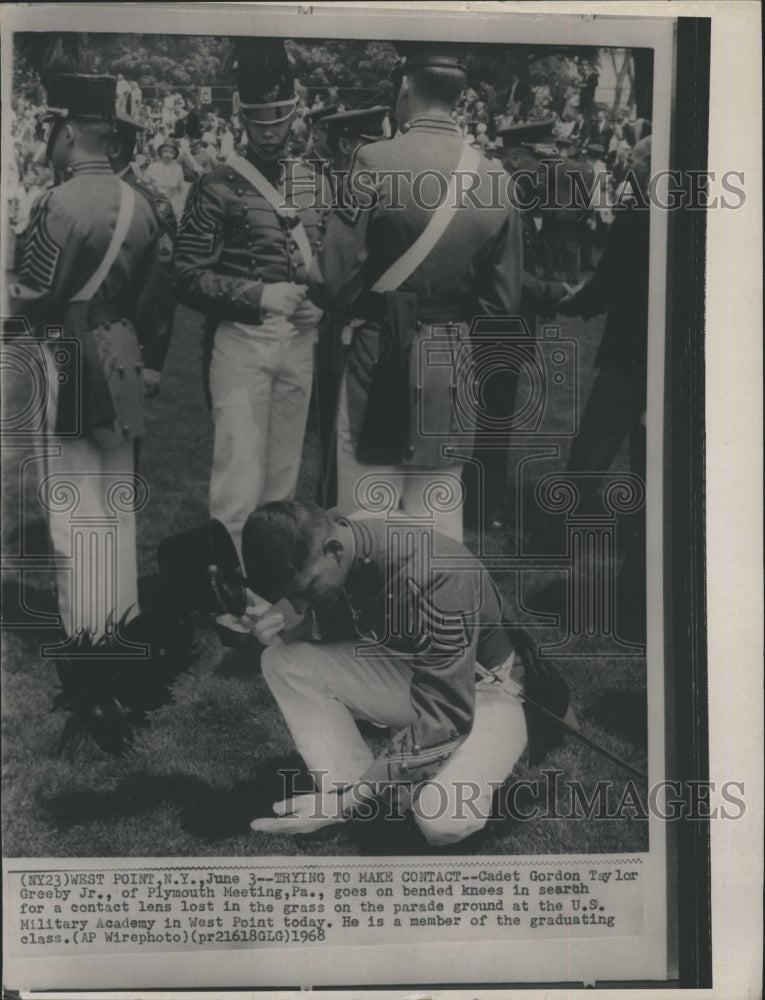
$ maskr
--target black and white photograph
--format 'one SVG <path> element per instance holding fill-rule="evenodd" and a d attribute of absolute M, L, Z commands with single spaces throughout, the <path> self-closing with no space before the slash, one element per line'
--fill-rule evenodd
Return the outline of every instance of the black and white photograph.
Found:
<path fill-rule="evenodd" d="M 709 234 L 750 211 L 760 192 L 735 155 L 710 157 L 715 45 L 711 16 L 682 16 L 678 5 L 607 4 L 536 16 L 523 5 L 395 4 L 65 5 L 11 8 L 3 24 L 2 373 L 3 909 L 7 989 L 426 989 L 632 986 L 721 987 L 712 956 L 713 829 L 732 839 L 761 805 L 732 751 L 722 769 L 710 755 L 712 673 L 708 673 L 706 525 L 710 424 L 704 405 L 713 338 L 705 296 L 705 261 L 721 247 Z"/>

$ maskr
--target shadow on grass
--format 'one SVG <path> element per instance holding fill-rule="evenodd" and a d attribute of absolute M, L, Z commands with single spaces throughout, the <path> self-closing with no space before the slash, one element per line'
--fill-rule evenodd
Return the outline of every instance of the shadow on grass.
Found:
<path fill-rule="evenodd" d="M 107 791 L 72 790 L 48 795 L 38 795 L 38 805 L 48 821 L 61 830 L 96 822 L 117 820 L 130 816 L 147 815 L 169 804 L 178 807 L 181 824 L 188 833 L 205 841 L 212 842 L 247 832 L 250 821 L 257 816 L 272 815 L 271 805 L 291 790 L 300 792 L 312 790 L 312 784 L 297 753 L 269 758 L 258 767 L 263 777 L 250 781 L 241 781 L 228 788 L 217 788 L 198 778 L 182 773 L 159 775 L 145 771 L 139 771 L 122 780 L 116 787 Z"/>
<path fill-rule="evenodd" d="M 254 643 L 240 648 L 232 648 L 226 649 L 222 657 L 215 667 L 213 672 L 216 676 L 228 679 L 237 678 L 250 679 L 261 674 L 261 658 L 263 649 Z"/>
<path fill-rule="evenodd" d="M 150 610 L 164 608 L 170 605 L 169 595 L 165 586 L 158 573 L 154 572 L 139 577 L 137 582 L 138 588 L 139 605 L 144 610 Z"/>
<path fill-rule="evenodd" d="M 621 739 L 626 739 L 644 749 L 647 745 L 647 706 L 645 692 L 606 689 L 600 692 L 589 707 L 580 713 L 583 719 L 591 721 L 606 732 Z"/>
<path fill-rule="evenodd" d="M 554 579 L 546 582 L 543 586 L 531 589 L 525 597 L 526 604 L 536 612 L 541 613 L 554 614 L 558 616 L 561 623 L 561 632 L 565 629 L 567 623 L 568 605 L 568 595 L 566 579 Z"/>
<path fill-rule="evenodd" d="M 45 645 L 54 645 L 64 640 L 65 635 L 58 619 L 58 606 L 55 591 L 50 585 L 34 586 L 27 573 L 24 577 L 19 574 L 9 572 L 3 581 L 0 590 L 0 606 L 2 606 L 3 630 L 7 634 L 16 636 L 22 643 L 26 654 L 33 657 L 41 656 L 41 647 Z"/>

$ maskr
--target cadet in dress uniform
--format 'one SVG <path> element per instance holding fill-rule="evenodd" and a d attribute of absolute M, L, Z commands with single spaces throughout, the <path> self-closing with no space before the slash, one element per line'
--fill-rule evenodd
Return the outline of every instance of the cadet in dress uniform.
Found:
<path fill-rule="evenodd" d="M 552 278 L 556 269 L 557 258 L 561 255 L 567 282 L 575 286 L 579 281 L 580 258 L 579 245 L 579 226 L 584 213 L 584 207 L 577 195 L 577 190 L 572 181 L 573 175 L 582 174 L 581 164 L 571 158 L 576 144 L 566 136 L 555 136 L 558 158 L 549 180 L 551 197 L 549 206 L 542 209 L 543 217 L 542 237 L 545 256 L 545 277 Z"/>
<path fill-rule="evenodd" d="M 109 159 L 115 174 L 146 200 L 152 208 L 159 234 L 158 249 L 159 265 L 155 287 L 155 320 L 152 342 L 143 344 L 143 356 L 146 367 L 144 375 L 149 392 L 153 394 L 159 391 L 160 379 L 171 338 L 177 301 L 173 281 L 173 253 L 177 230 L 177 222 L 170 201 L 155 188 L 140 178 L 131 167 L 134 156 L 138 132 L 145 130 L 142 124 L 126 115 L 117 114 L 114 133 L 109 150 Z"/>
<path fill-rule="evenodd" d="M 158 259 L 158 228 L 151 206 L 114 175 L 107 154 L 114 127 L 116 81 L 113 77 L 63 74 L 51 78 L 48 90 L 51 125 L 47 154 L 57 174 L 67 180 L 40 199 L 30 223 L 17 285 L 12 291 L 14 313 L 24 314 L 40 337 L 50 325 L 63 326 L 64 336 L 79 339 L 84 366 L 82 383 L 58 383 L 52 371 L 48 387 L 48 476 L 71 480 L 78 495 L 76 518 L 92 518 L 103 527 L 116 514 L 107 502 L 112 486 L 132 482 L 134 440 L 142 431 L 140 361 L 126 367 L 119 357 L 138 357 L 138 337 L 149 346 L 154 340 L 153 301 Z M 134 514 L 122 508 L 118 515 L 113 588 L 102 560 L 96 570 L 91 559 L 58 573 L 58 598 L 63 627 L 70 637 L 87 631 L 99 639 L 117 621 L 137 614 L 137 581 Z M 72 555 L 70 512 L 47 504 L 53 551 L 68 562 Z M 72 421 L 81 405 L 82 423 L 78 435 L 72 436 Z M 116 368 L 110 375 L 103 374 L 109 365 Z M 111 391 L 116 379 L 119 391 Z"/>
<path fill-rule="evenodd" d="M 374 473 L 396 491 L 402 511 L 430 517 L 430 504 L 436 493 L 447 500 L 435 514 L 436 527 L 458 539 L 462 536 L 460 471 L 469 443 L 470 414 L 458 432 L 452 397 L 459 364 L 461 373 L 469 372 L 468 324 L 478 315 L 515 314 L 520 304 L 522 260 L 521 221 L 510 200 L 509 181 L 492 186 L 489 172 L 497 166 L 475 152 L 467 153 L 462 134 L 450 115 L 465 83 L 465 66 L 449 47 L 410 43 L 396 72 L 398 88 L 395 117 L 407 130 L 391 140 L 360 147 L 349 180 L 349 192 L 362 186 L 376 191 L 370 206 L 362 194 L 353 202 L 338 205 L 330 217 L 311 292 L 314 301 L 328 309 L 352 308 L 355 330 L 341 398 L 338 422 L 338 506 L 347 511 L 366 504 L 364 475 Z M 449 359 L 435 370 L 419 363 L 427 350 L 417 343 L 437 336 Z M 464 207 L 450 208 L 449 186 L 458 176 L 482 204 L 463 196 Z M 422 234 L 432 245 L 408 274 L 404 257 Z M 435 433 L 425 434 L 420 422 L 423 413 L 436 422 Z M 410 350 L 414 361 L 395 373 L 398 354 L 406 359 Z M 402 183 L 390 184 L 392 172 Z"/>
<path fill-rule="evenodd" d="M 588 514 L 603 480 L 626 438 L 629 444 L 630 472 L 645 482 L 646 470 L 647 347 L 649 315 L 650 218 L 648 192 L 651 173 L 651 137 L 638 141 L 631 151 L 629 164 L 640 194 L 617 210 L 604 252 L 590 281 L 559 307 L 562 314 L 589 318 L 606 312 L 606 320 L 594 364 L 597 372 L 580 420 L 578 433 L 572 442 L 566 472 L 589 474 L 579 478 L 579 509 Z M 644 642 L 646 625 L 645 574 L 645 507 L 633 515 L 631 529 L 622 524 L 627 544 L 617 583 L 619 635 L 636 642 Z"/>
<path fill-rule="evenodd" d="M 213 466 L 210 487 L 210 513 L 227 527 L 238 547 L 246 515 L 261 503 L 291 496 L 296 488 L 312 382 L 314 350 L 320 313 L 306 297 L 308 268 L 321 236 L 321 215 L 314 206 L 313 173 L 306 164 L 286 159 L 286 147 L 297 102 L 293 74 L 281 39 L 237 39 L 235 46 L 241 118 L 248 138 L 247 157 L 231 156 L 226 164 L 199 178 L 191 189 L 179 231 L 175 255 L 176 286 L 180 300 L 217 320 L 210 370 L 210 386 L 215 429 Z"/>
<path fill-rule="evenodd" d="M 520 313 L 531 336 L 536 336 L 537 316 L 553 315 L 557 304 L 571 291 L 570 286 L 560 281 L 540 279 L 537 275 L 539 210 L 537 204 L 545 196 L 540 190 L 544 182 L 542 161 L 556 159 L 558 152 L 552 132 L 555 118 L 506 127 L 499 133 L 502 143 L 502 163 L 515 182 L 515 190 L 523 227 L 523 275 Z M 480 434 L 474 452 L 474 464 L 465 467 L 463 478 L 466 491 L 466 513 L 480 525 L 500 530 L 505 524 L 506 478 L 508 453 L 506 448 L 499 448 L 496 434 L 482 441 Z M 519 373 L 508 359 L 504 364 L 496 363 L 494 371 L 482 385 L 484 407 L 483 412 L 510 427 L 507 440 L 510 445 Z M 491 341 L 477 348 L 476 364 L 481 364 L 480 353 L 492 351 Z M 483 478 L 483 490 L 479 488 L 478 473 L 479 468 Z M 479 498 L 483 499 L 483 509 L 479 511 Z"/>
<path fill-rule="evenodd" d="M 320 325 L 316 356 L 316 378 L 315 389 L 318 401 L 318 426 L 322 472 L 320 478 L 317 502 L 324 507 L 334 506 L 337 501 L 336 427 L 338 399 L 347 343 L 343 343 L 343 331 L 351 329 L 347 326 L 351 318 L 345 309 L 338 313 L 326 313 Z M 321 135 L 321 151 L 326 160 L 327 173 L 334 177 L 336 183 L 342 184 L 359 145 L 384 139 L 390 108 L 379 105 L 370 108 L 353 110 L 339 113 L 334 109 L 321 109 L 321 118 L 314 127 Z"/>
<path fill-rule="evenodd" d="M 329 171 L 331 152 L 328 142 L 328 132 L 324 123 L 326 118 L 333 116 L 339 112 L 339 104 L 328 105 L 309 112 L 305 115 L 305 120 L 310 130 L 310 138 L 307 151 L 307 159 L 315 163 L 320 163 L 325 171 Z"/>
<path fill-rule="evenodd" d="M 309 795 L 273 807 L 285 817 L 254 819 L 253 830 L 299 834 L 353 817 L 363 800 L 376 799 L 403 811 L 411 807 L 416 823 L 430 844 L 440 846 L 457 842 L 482 828 L 490 816 L 493 793 L 510 774 L 528 742 L 527 724 L 520 696 L 525 668 L 502 621 L 502 598 L 481 562 L 459 543 L 420 524 L 406 529 L 400 545 L 392 545 L 385 520 L 373 516 L 334 517 L 313 505 L 294 502 L 269 504 L 249 517 L 243 533 L 243 555 L 248 584 L 270 602 L 286 598 L 312 622 L 312 642 L 284 631 L 285 619 L 277 609 L 254 609 L 256 634 L 267 644 L 261 667 L 301 756 L 317 780 L 321 802 Z M 356 727 L 357 718 L 393 730 L 383 750 L 376 757 Z M 562 715 L 568 702 L 566 692 L 556 710 Z M 469 809 L 460 806 L 466 793 L 472 799 Z M 482 668 L 491 675 L 475 683 Z"/>

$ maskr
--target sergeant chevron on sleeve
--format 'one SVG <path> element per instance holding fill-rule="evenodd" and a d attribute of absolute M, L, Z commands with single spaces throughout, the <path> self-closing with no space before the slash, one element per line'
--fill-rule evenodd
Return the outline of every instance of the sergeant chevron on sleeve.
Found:
<path fill-rule="evenodd" d="M 520 633 L 504 626 L 500 594 L 481 562 L 458 542 L 408 518 L 334 517 L 313 504 L 292 501 L 271 503 L 249 515 L 243 534 L 243 557 L 249 587 L 267 601 L 287 600 L 308 618 L 307 638 L 295 637 L 278 609 L 253 609 L 250 627 L 266 646 L 261 667 L 300 754 L 317 782 L 317 792 L 274 804 L 275 818 L 255 818 L 252 830 L 279 833 L 303 833 L 362 815 L 372 799 L 409 811 L 430 845 L 452 844 L 482 829 L 491 814 L 492 796 L 511 773 L 528 742 L 533 762 L 561 739 L 561 730 L 545 728 L 523 705 L 524 685 L 561 719 L 568 708 L 568 688 L 553 670 L 543 682 L 529 643 L 519 642 Z M 391 732 L 383 749 L 376 757 L 355 724 L 359 718 Z"/>
<path fill-rule="evenodd" d="M 45 355 L 48 368 L 46 431 L 49 443 L 43 487 L 72 481 L 79 492 L 78 516 L 103 524 L 115 519 L 108 501 L 110 483 L 134 488 L 134 442 L 144 433 L 143 394 L 150 384 L 145 368 L 157 339 L 156 287 L 158 272 L 158 225 L 150 203 L 114 174 L 107 156 L 114 133 L 116 79 L 108 76 L 57 74 L 46 80 L 49 130 L 47 155 L 62 182 L 41 199 L 30 222 L 17 283 L 11 290 L 13 313 L 26 316 L 38 337 L 45 338 L 48 326 L 63 328 L 64 337 L 77 341 L 83 366 L 83 381 L 56 379 L 52 358 L 57 342 L 46 339 Z M 62 568 L 58 572 L 58 602 L 64 631 L 73 641 L 87 634 L 96 642 L 138 613 L 134 511 L 125 509 L 118 518 L 113 574 L 109 572 L 104 552 L 69 569 L 72 552 L 72 527 L 69 512 L 49 503 L 47 513 L 53 547 Z"/>
<path fill-rule="evenodd" d="M 247 138 L 247 156 L 231 155 L 225 163 L 199 178 L 189 192 L 175 248 L 175 278 L 179 299 L 206 314 L 215 331 L 208 375 L 215 434 L 209 497 L 210 515 L 223 523 L 239 547 L 242 527 L 249 512 L 261 503 L 293 496 L 297 481 L 313 377 L 314 349 L 321 312 L 307 299 L 307 273 L 321 238 L 322 219 L 311 182 L 314 175 L 307 165 L 288 161 L 287 144 L 297 103 L 294 74 L 281 38 L 242 38 L 233 41 L 241 118 Z"/>

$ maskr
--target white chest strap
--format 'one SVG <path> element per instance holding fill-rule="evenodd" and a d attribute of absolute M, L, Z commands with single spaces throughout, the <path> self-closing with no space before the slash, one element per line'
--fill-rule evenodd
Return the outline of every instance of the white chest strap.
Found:
<path fill-rule="evenodd" d="M 252 185 L 269 203 L 280 217 L 288 206 L 285 205 L 284 197 L 250 161 L 236 154 L 235 154 L 229 157 L 227 164 L 232 167 Z M 291 233 L 303 258 L 306 268 L 310 268 L 313 258 L 310 241 L 302 223 L 298 220 Z"/>
<path fill-rule="evenodd" d="M 446 196 L 440 205 L 436 208 L 422 233 L 400 258 L 391 265 L 376 282 L 370 291 L 378 293 L 395 290 L 402 285 L 428 256 L 446 230 L 456 214 L 457 208 L 456 203 L 458 175 L 464 173 L 477 170 L 480 162 L 480 154 L 474 149 L 466 145 L 457 164 L 452 173 Z"/>
<path fill-rule="evenodd" d="M 135 200 L 134 191 L 129 185 L 120 180 L 120 203 L 116 225 L 105 255 L 99 266 L 90 278 L 70 300 L 71 302 L 90 301 L 94 296 L 102 284 L 113 264 L 126 237 L 133 215 Z"/>

